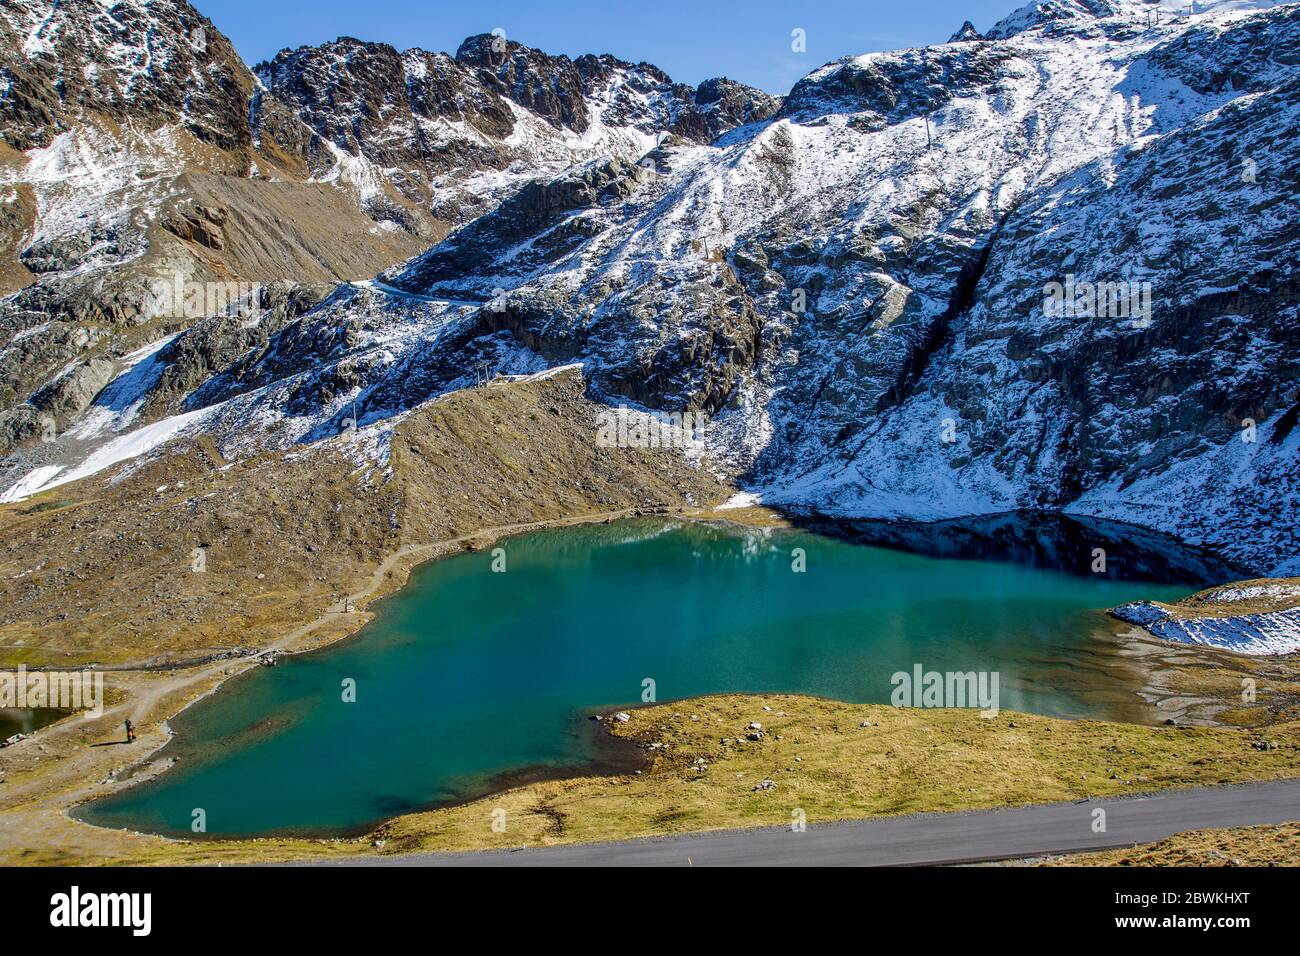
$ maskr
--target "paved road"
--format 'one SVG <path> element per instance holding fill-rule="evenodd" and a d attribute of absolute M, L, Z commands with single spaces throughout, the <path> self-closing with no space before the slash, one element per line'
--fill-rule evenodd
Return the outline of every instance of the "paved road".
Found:
<path fill-rule="evenodd" d="M 426 854 L 353 860 L 363 865 L 484 866 L 854 865 L 906 865 L 956 863 L 1030 856 L 1042 853 L 1103 849 L 1155 841 L 1183 830 L 1300 821 L 1300 779 L 1226 787 L 1181 791 L 1141 798 L 1122 798 L 991 811 L 925 814 L 809 827 L 801 834 L 785 829 L 733 830 L 701 835 L 525 850 L 458 854 Z M 1093 833 L 1094 812 L 1105 809 L 1105 833 Z"/>

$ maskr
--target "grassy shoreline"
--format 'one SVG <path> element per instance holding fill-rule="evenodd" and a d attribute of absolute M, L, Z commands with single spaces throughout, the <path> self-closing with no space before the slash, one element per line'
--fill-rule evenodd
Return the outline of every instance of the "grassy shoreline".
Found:
<path fill-rule="evenodd" d="M 144 864 L 268 862 L 323 857 L 511 848 L 612 840 L 760 826 L 788 826 L 793 812 L 802 810 L 810 824 L 921 812 L 988 809 L 1076 799 L 1128 796 L 1161 790 L 1300 777 L 1300 721 L 1274 726 L 1264 734 L 1277 749 L 1256 749 L 1261 733 L 1231 728 L 1153 727 L 1088 720 L 1071 721 L 1006 712 L 988 720 L 969 710 L 920 710 L 845 703 L 792 695 L 724 695 L 653 705 L 628 711 L 628 722 L 604 721 L 610 732 L 641 747 L 648 761 L 644 772 L 536 781 L 460 805 L 399 816 L 359 838 L 318 839 L 184 840 L 133 836 L 119 857 L 95 861 L 64 852 L 43 856 L 42 862 L 98 862 Z M 764 724 L 760 741 L 743 740 L 753 721 Z M 504 814 L 506 832 L 493 830 L 494 814 Z"/>

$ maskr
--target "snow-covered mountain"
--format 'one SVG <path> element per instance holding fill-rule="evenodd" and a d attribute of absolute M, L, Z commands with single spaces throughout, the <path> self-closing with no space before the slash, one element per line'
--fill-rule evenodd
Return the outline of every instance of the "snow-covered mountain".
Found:
<path fill-rule="evenodd" d="M 313 162 L 324 176 L 350 176 L 362 185 L 388 181 L 417 209 L 430 209 L 437 220 L 451 224 L 472 220 L 531 179 L 598 156 L 641 157 L 663 134 L 676 133 L 703 143 L 738 125 L 770 117 L 780 103 L 762 92 L 725 79 L 712 79 L 695 88 L 675 83 L 651 64 L 629 64 L 610 56 L 554 57 L 498 35 L 483 34 L 464 40 L 454 57 L 413 48 L 401 53 L 386 44 L 343 38 L 321 46 L 284 51 L 256 70 L 266 90 L 291 107 L 317 135 L 311 144 Z M 396 222 L 412 213 L 401 207 L 388 207 Z"/>
<path fill-rule="evenodd" d="M 1297 180 L 1300 154 L 1300 6 L 1240 3 L 1180 5 L 1129 0 L 1049 0 L 1018 9 L 983 35 L 966 25 L 945 45 L 842 59 L 811 72 L 779 103 L 729 83 L 678 88 L 652 68 L 601 58 L 558 59 L 486 36 L 471 39 L 452 57 L 347 41 L 283 54 L 258 69 L 259 92 L 312 131 L 297 151 L 310 177 L 377 185 L 399 231 L 429 214 L 457 227 L 444 239 L 371 281 L 317 291 L 271 289 L 259 323 L 212 316 L 153 344 L 75 420 L 64 441 L 17 451 L 7 463 L 11 497 L 111 465 L 179 433 L 209 433 L 227 456 L 328 438 L 355 412 L 382 457 L 384 431 L 405 412 L 489 372 L 527 373 L 579 361 L 595 398 L 660 410 L 710 413 L 709 445 L 746 486 L 772 504 L 846 515 L 941 518 L 1033 508 L 1110 517 L 1181 536 L 1258 573 L 1300 573 L 1300 394 Z M 384 218 L 378 192 L 357 189 L 354 202 Z M 17 327 L 10 353 L 34 332 Z"/>
<path fill-rule="evenodd" d="M 344 38 L 326 45 L 284 51 L 256 71 L 268 91 L 295 110 L 318 135 L 311 146 L 321 171 L 348 164 L 365 168 L 375 180 L 389 179 L 409 200 L 431 208 L 444 222 L 460 223 L 479 215 L 528 180 L 604 154 L 636 160 L 669 132 L 703 143 L 738 125 L 770 117 L 780 104 L 764 93 L 724 79 L 708 80 L 697 89 L 676 83 L 651 64 L 630 64 L 609 56 L 554 57 L 498 35 L 486 34 L 468 38 L 453 56 Z"/>
<path fill-rule="evenodd" d="M 0 450 L 35 439 L 42 413 L 69 424 L 140 348 L 193 326 L 194 315 L 165 315 L 152 308 L 154 286 L 230 282 L 303 284 L 365 278 L 425 248 L 538 176 L 552 175 L 579 161 L 607 153 L 637 159 L 660 136 L 677 133 L 701 142 L 740 123 L 770 117 L 779 103 L 767 95 L 720 78 L 693 88 L 674 83 L 654 66 L 628 64 L 610 57 L 555 58 L 493 35 L 467 39 L 454 57 L 349 40 L 284 52 L 254 73 L 241 62 L 225 36 L 183 0 L 15 0 L 0 7 L 0 293 L 18 291 L 0 303 L 0 324 L 8 345 L 0 354 Z M 264 343 L 270 326 L 214 344 L 197 375 L 224 360 L 229 350 Z"/>

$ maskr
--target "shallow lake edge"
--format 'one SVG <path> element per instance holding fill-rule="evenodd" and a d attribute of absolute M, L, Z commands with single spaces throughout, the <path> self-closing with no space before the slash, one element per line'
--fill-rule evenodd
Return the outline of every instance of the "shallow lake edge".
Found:
<path fill-rule="evenodd" d="M 863 536 L 863 528 L 892 526 L 914 532 L 1003 520 L 1090 523 L 1057 511 L 1024 510 L 935 521 L 848 517 L 809 510 L 777 510 L 758 506 L 738 510 L 634 509 L 536 522 L 513 530 L 488 528 L 462 535 L 455 544 L 432 542 L 414 548 L 446 548 L 431 556 L 396 564 L 382 586 L 357 609 L 365 612 L 347 630 L 323 642 L 275 651 L 278 657 L 295 657 L 333 650 L 358 637 L 382 612 L 381 605 L 415 586 L 417 573 L 437 561 L 485 549 L 500 541 L 551 530 L 632 520 L 661 521 L 677 524 L 725 525 L 736 528 L 801 531 L 858 543 L 891 548 L 890 544 Z M 124 771 L 123 784 L 112 792 L 81 799 L 63 811 L 75 822 L 101 829 L 190 842 L 236 842 L 261 839 L 355 840 L 405 816 L 470 804 L 527 784 L 592 776 L 615 777 L 635 772 L 650 763 L 637 742 L 611 734 L 603 721 L 591 717 L 617 706 L 629 710 L 717 695 L 706 694 L 646 704 L 624 704 L 575 710 L 574 723 L 600 754 L 595 759 L 575 764 L 521 767 L 485 778 L 484 786 L 463 797 L 405 808 L 374 822 L 355 827 L 320 830 L 289 828 L 252 834 L 167 832 L 108 826 L 82 815 L 97 803 L 167 773 L 175 764 L 152 768 L 178 741 L 186 712 L 261 666 L 255 655 L 237 661 L 238 669 L 161 721 L 170 736 L 155 749 L 133 760 Z M 1099 524 L 1160 540 L 1225 568 L 1231 567 L 1212 552 L 1140 526 L 1098 519 Z M 1136 697 L 1146 688 L 1140 681 L 1131 688 Z M 941 554 L 921 549 L 911 552 L 940 558 Z M 739 690 L 734 696 L 755 696 Z"/>

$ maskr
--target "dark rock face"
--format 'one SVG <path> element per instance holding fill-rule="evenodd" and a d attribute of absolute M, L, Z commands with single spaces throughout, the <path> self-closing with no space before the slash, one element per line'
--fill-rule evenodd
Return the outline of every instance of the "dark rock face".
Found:
<path fill-rule="evenodd" d="M 36 241 L 23 250 L 19 257 L 26 268 L 33 273 L 39 274 L 77 268 L 82 265 L 93 252 L 113 254 L 120 254 L 119 231 L 109 224 L 95 224 L 78 231 Z"/>
<path fill-rule="evenodd" d="M 504 95 L 541 116 L 556 127 L 583 133 L 589 128 L 593 100 L 602 104 L 601 121 L 607 125 L 633 127 L 647 133 L 664 131 L 698 142 L 707 142 L 731 128 L 771 117 L 779 106 L 777 99 L 757 90 L 724 78 L 707 79 L 696 89 L 672 81 L 669 76 L 649 63 L 632 64 L 609 55 L 584 55 L 575 60 L 562 56 L 553 56 L 486 33 L 466 39 L 457 51 L 456 61 L 495 79 Z"/>
<path fill-rule="evenodd" d="M 608 103 L 601 120 L 607 124 L 632 126 L 645 132 L 664 131 L 687 140 L 704 143 L 733 128 L 767 119 L 775 114 L 780 104 L 778 99 L 755 89 L 725 78 L 706 79 L 696 89 L 674 82 L 658 68 L 646 63 L 634 65 L 608 55 L 596 56 L 586 55 L 575 61 L 586 95 Z"/>
<path fill-rule="evenodd" d="M 702 264 L 683 275 L 663 276 L 659 282 L 629 288 L 615 301 L 599 311 L 590 327 L 587 348 L 598 359 L 591 375 L 594 389 L 611 397 L 623 396 L 650 408 L 701 411 L 712 416 L 736 401 L 738 385 L 757 368 L 761 355 L 762 321 L 732 270 L 723 264 Z"/>
<path fill-rule="evenodd" d="M 555 57 L 490 34 L 468 37 L 458 48 L 455 57 L 457 63 L 472 70 L 479 79 L 493 85 L 515 102 L 545 119 L 557 128 L 567 128 L 579 133 L 585 132 L 590 124 L 582 74 L 568 57 Z"/>
<path fill-rule="evenodd" d="M 46 412 L 60 420 L 84 410 L 118 371 L 115 363 L 97 356 L 76 366 L 32 395 L 29 403 L 39 411 Z"/>
<path fill-rule="evenodd" d="M 49 145 L 53 137 L 86 117 L 99 117 L 120 123 L 129 121 L 145 131 L 178 121 L 200 141 L 240 156 L 252 153 L 254 136 L 248 120 L 253 78 L 227 40 L 207 19 L 183 0 L 123 0 L 106 9 L 94 0 L 13 0 L 0 15 L 0 80 L 6 91 L 0 98 L 0 128 L 7 144 L 20 151 Z"/>
<path fill-rule="evenodd" d="M 286 102 L 314 133 L 308 148 L 315 168 L 328 169 L 335 160 L 323 140 L 354 156 L 363 156 L 386 168 L 417 169 L 426 177 L 422 180 L 399 179 L 395 184 L 413 198 L 428 188 L 428 178 L 445 171 L 502 167 L 504 155 L 478 141 L 458 139 L 451 148 L 424 125 L 435 119 L 463 122 L 489 138 L 504 139 L 514 128 L 514 117 L 496 89 L 486 88 L 444 55 L 412 50 L 402 55 L 386 44 L 364 42 L 346 37 L 321 46 L 282 51 L 270 62 L 257 67 L 259 77 L 279 101 Z"/>
<path fill-rule="evenodd" d="M 48 370 L 68 365 L 86 351 L 101 345 L 107 336 L 103 330 L 90 326 L 81 326 L 71 323 L 52 321 L 43 330 L 43 334 L 28 334 L 12 337 L 8 345 L 0 354 L 0 399 L 6 407 L 15 405 L 50 378 Z"/>
<path fill-rule="evenodd" d="M 1300 65 L 1300 11 L 1291 5 L 1251 18 L 1232 31 L 1195 27 L 1158 46 L 1150 55 L 1150 60 L 1171 75 L 1177 77 L 1199 93 L 1254 92 L 1270 88 Z"/>
<path fill-rule="evenodd" d="M 240 317 L 218 316 L 206 319 L 166 346 L 159 356 L 163 369 L 157 383 L 151 390 L 146 411 L 170 412 L 176 410 L 184 398 L 209 379 L 224 372 L 250 353 L 264 347 L 278 330 L 311 309 L 331 293 L 333 287 L 328 285 L 297 286 L 286 283 L 272 283 L 258 289 L 257 321 L 251 323 Z"/>
<path fill-rule="evenodd" d="M 20 151 L 47 145 L 62 127 L 61 104 L 52 84 L 24 62 L 19 62 L 4 54 L 4 62 L 0 64 L 0 74 L 6 85 L 6 92 L 2 101 L 4 138 L 7 144 Z M 9 50 L 16 37 L 4 36 L 4 50 Z"/>
<path fill-rule="evenodd" d="M 513 259 L 514 270 L 527 272 L 541 269 L 581 246 L 589 237 L 588 224 L 570 217 L 579 210 L 618 203 L 632 194 L 649 175 L 639 166 L 616 158 L 583 165 L 550 182 L 532 181 L 493 212 L 469 224 L 430 251 L 384 276 L 393 286 L 413 292 L 482 299 L 492 297 L 496 283 L 483 279 L 493 262 L 506 256 L 515 245 L 531 240 Z"/>
<path fill-rule="evenodd" d="M 222 230 L 226 220 L 226 211 L 218 207 L 204 206 L 194 206 L 189 208 L 173 209 L 166 212 L 161 220 L 162 227 L 183 240 L 189 241 L 214 250 L 221 250 L 224 246 L 224 237 Z"/>
<path fill-rule="evenodd" d="M 0 410 L 0 454 L 6 453 L 14 447 L 31 441 L 41 434 L 42 424 L 39 413 L 32 405 L 20 405 L 10 409 Z"/>
<path fill-rule="evenodd" d="M 174 356 L 182 360 L 182 369 L 173 380 L 173 395 L 184 396 L 182 408 L 187 411 L 209 406 L 282 379 L 290 378 L 344 355 L 350 346 L 355 345 L 363 322 L 345 316 L 331 308 L 349 297 L 341 293 L 326 301 L 319 317 L 330 316 L 329 321 L 303 321 L 287 300 L 269 314 L 254 333 L 242 330 L 227 320 L 209 320 L 173 344 Z"/>
<path fill-rule="evenodd" d="M 695 95 L 695 105 L 705 110 L 714 121 L 710 125 L 715 135 L 733 127 L 764 121 L 776 114 L 781 104 L 780 98 L 770 96 L 760 91 L 723 77 L 704 80 L 697 89 Z"/>

